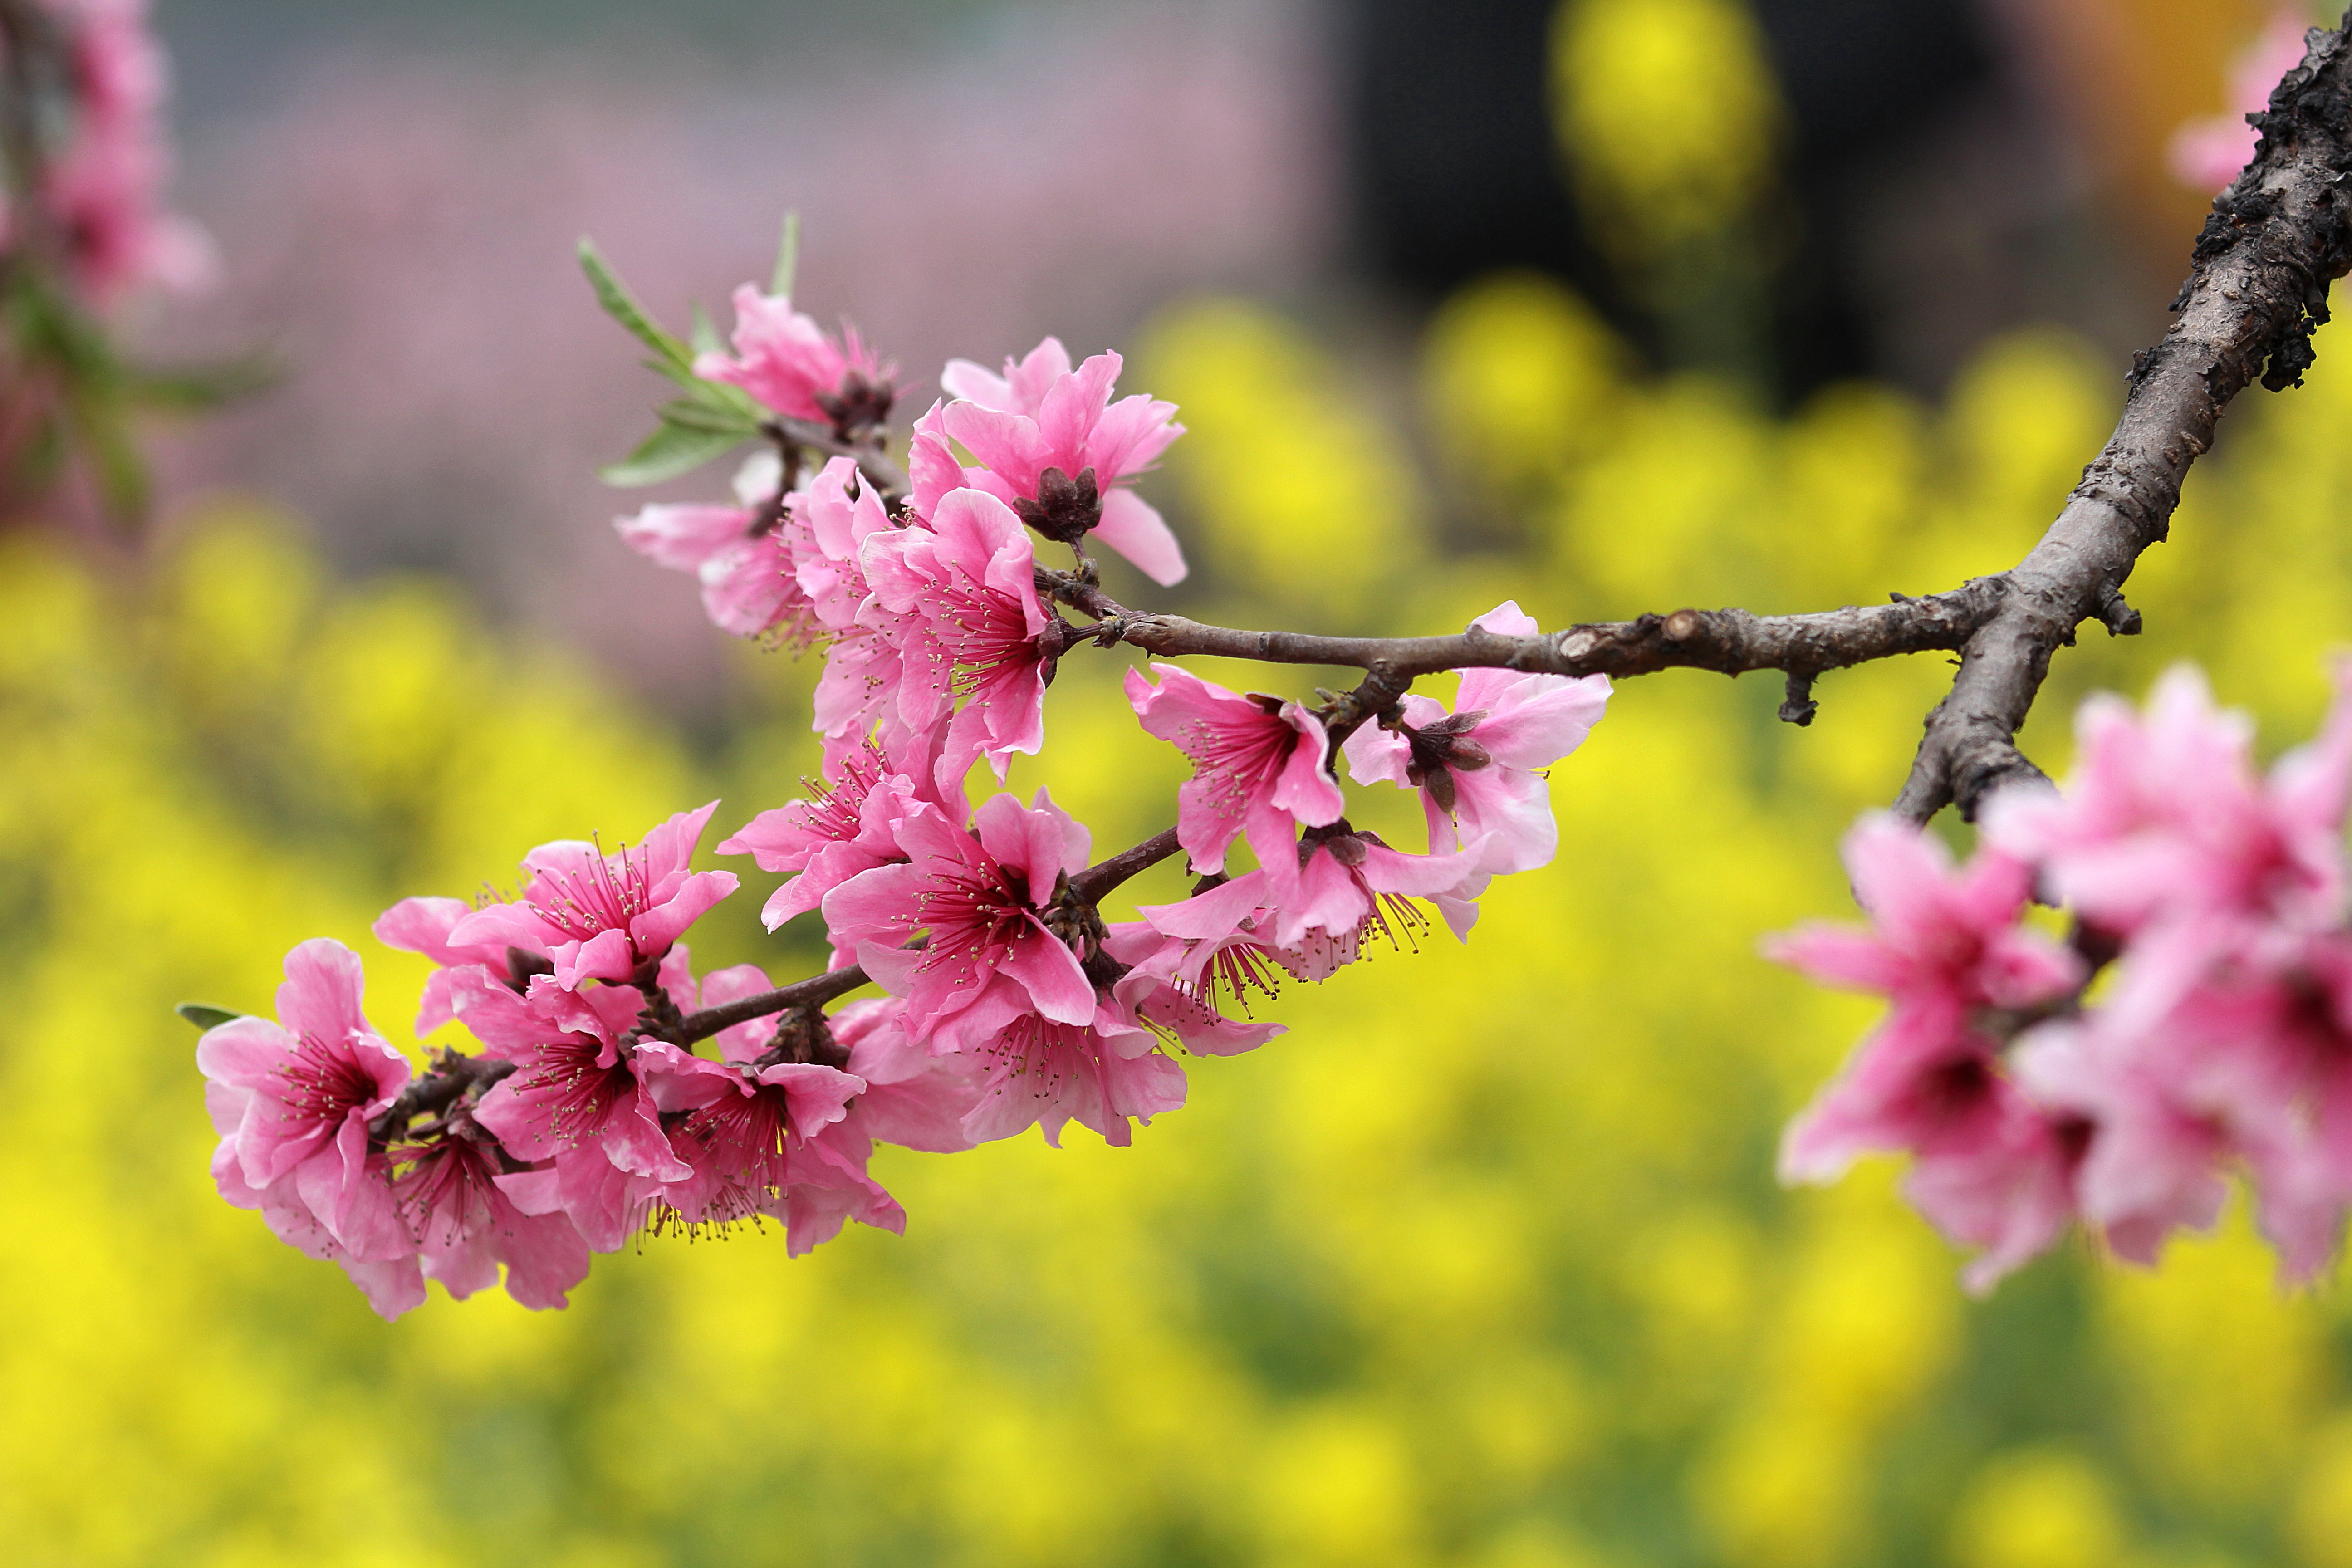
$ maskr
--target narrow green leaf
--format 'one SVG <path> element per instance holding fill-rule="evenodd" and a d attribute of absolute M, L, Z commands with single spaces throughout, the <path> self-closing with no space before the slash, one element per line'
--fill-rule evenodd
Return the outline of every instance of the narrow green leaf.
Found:
<path fill-rule="evenodd" d="M 232 359 L 165 370 L 134 369 L 126 374 L 125 395 L 140 407 L 174 413 L 197 413 L 268 388 L 282 379 L 283 367 L 274 356 L 258 351 Z"/>
<path fill-rule="evenodd" d="M 200 1003 L 184 1002 L 176 1005 L 173 1010 L 180 1016 L 199 1028 L 208 1030 L 244 1016 L 229 1010 Z"/>
<path fill-rule="evenodd" d="M 691 305 L 690 345 L 697 354 L 724 353 L 724 346 L 708 313 L 698 300 Z"/>
<path fill-rule="evenodd" d="M 739 429 L 719 430 L 694 428 L 666 421 L 625 460 L 601 468 L 598 475 L 607 483 L 621 488 L 636 488 L 658 483 L 687 472 L 722 455 L 742 443 L 748 433 Z"/>
<path fill-rule="evenodd" d="M 656 353 L 655 369 L 682 384 L 691 383 L 692 354 L 687 344 L 657 325 L 616 276 L 591 240 L 583 237 L 577 247 L 580 261 L 602 308 Z"/>
<path fill-rule="evenodd" d="M 797 210 L 788 210 L 783 217 L 779 252 L 772 277 L 771 295 L 789 297 L 794 285 L 800 238 Z"/>
<path fill-rule="evenodd" d="M 767 411 L 741 388 L 726 382 L 698 381 L 686 389 L 689 398 L 709 409 L 719 412 L 742 424 L 755 427 L 769 416 Z"/>
<path fill-rule="evenodd" d="M 672 400 L 656 410 L 664 422 L 688 429 L 732 435 L 740 438 L 747 438 L 757 434 L 757 420 L 745 411 L 730 406 L 719 406 L 709 401 L 688 398 Z"/>

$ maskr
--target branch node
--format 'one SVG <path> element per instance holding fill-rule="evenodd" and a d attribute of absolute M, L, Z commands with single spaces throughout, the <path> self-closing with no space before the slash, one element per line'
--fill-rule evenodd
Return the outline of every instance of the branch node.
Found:
<path fill-rule="evenodd" d="M 2139 636 L 2143 629 L 2143 621 L 2140 612 L 2126 604 L 2118 588 L 2109 584 L 2101 590 L 2096 613 L 2112 637 Z"/>
<path fill-rule="evenodd" d="M 1810 727 L 1818 710 L 1818 704 L 1811 695 L 1817 672 L 1792 669 L 1787 672 L 1784 700 L 1777 711 L 1780 721 L 1801 727 Z"/>

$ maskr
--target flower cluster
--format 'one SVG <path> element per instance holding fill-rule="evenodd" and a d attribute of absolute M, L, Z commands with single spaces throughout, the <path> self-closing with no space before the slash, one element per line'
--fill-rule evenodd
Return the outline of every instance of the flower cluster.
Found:
<path fill-rule="evenodd" d="M 0 233 L 10 249 L 33 246 L 56 258 L 77 293 L 101 308 L 131 290 L 151 284 L 183 289 L 199 283 L 210 270 L 210 249 L 203 236 L 187 221 L 162 211 L 159 194 L 170 164 L 162 116 L 168 79 L 163 57 L 148 28 L 145 0 L 45 0 L 25 14 L 24 26 L 53 28 L 66 106 L 28 193 L 5 213 Z M 25 47 L 31 38 L 10 38 L 11 49 Z"/>
<path fill-rule="evenodd" d="M 2346 668 L 2336 704 L 2318 739 L 2257 775 L 2245 719 L 2215 709 L 2201 677 L 2184 667 L 2162 679 L 2143 714 L 2115 698 L 2095 698 L 2079 715 L 2077 769 L 2063 791 L 2013 786 L 1989 804 L 1976 857 L 1956 871 L 1937 842 L 1887 818 L 1865 819 L 1847 839 L 1846 862 L 1871 929 L 1806 928 L 1779 940 L 1776 955 L 1822 982 L 1885 994 L 1891 1010 L 1841 1075 L 1788 1131 L 1782 1169 L 1791 1179 L 1829 1180 L 1865 1151 L 1909 1152 L 1908 1196 L 1953 1241 L 1979 1249 L 1966 1278 L 1980 1290 L 2081 1222 L 2126 1260 L 2152 1264 L 2170 1233 L 2215 1222 L 2232 1172 L 2252 1184 L 2260 1222 L 2290 1279 L 2311 1279 L 2335 1257 L 2352 1203 L 2352 928 L 2347 923 L 2344 824 L 2352 786 L 2352 667 Z M 2073 936 L 2063 945 L 2022 923 L 2035 894 L 2072 913 Z"/>
<path fill-rule="evenodd" d="M 1558 842 L 1542 771 L 1578 747 L 1606 706 L 1607 679 L 1467 669 L 1453 710 L 1389 684 L 1323 703 L 1226 690 L 1165 661 L 1126 677 L 1139 722 L 1192 763 L 1169 831 L 1097 862 L 1090 832 L 1041 791 L 969 801 L 967 778 L 984 762 L 1001 784 L 1013 755 L 1038 752 L 1055 662 L 1127 615 L 1096 597 L 1086 541 L 1099 536 L 1163 583 L 1185 571 L 1173 534 L 1128 486 L 1181 431 L 1168 403 L 1113 394 L 1116 354 L 1073 363 L 1053 339 L 996 375 L 958 361 L 941 377 L 950 394 L 915 424 L 904 487 L 889 485 L 877 429 L 890 381 L 856 338 L 828 339 L 782 298 L 739 293 L 735 355 L 702 354 L 694 374 L 740 388 L 774 413 L 772 450 L 745 465 L 736 507 L 654 506 L 622 522 L 623 536 L 656 562 L 698 574 L 711 618 L 726 629 L 824 649 L 814 705 L 824 773 L 803 798 L 761 812 L 717 847 L 789 878 L 762 910 L 769 930 L 814 913 L 832 944 L 829 973 L 781 988 L 749 964 L 695 977 L 684 938 L 738 883 L 690 862 L 717 803 L 676 816 L 617 853 L 572 840 L 531 850 L 520 897 L 485 905 L 412 897 L 377 921 L 379 940 L 433 960 L 417 1030 L 462 1025 L 482 1053 L 444 1052 L 422 1076 L 363 1017 L 356 956 L 325 939 L 295 949 L 275 1021 L 232 1016 L 198 1046 L 221 1142 L 213 1171 L 229 1202 L 260 1210 L 282 1240 L 340 1263 L 387 1317 L 417 1304 L 430 1278 L 460 1297 L 498 1279 L 526 1306 L 559 1306 L 598 1253 L 640 1234 L 780 1221 L 796 1254 L 858 1223 L 898 1231 L 905 1215 L 867 1170 L 876 1141 L 947 1153 L 1038 1127 L 1050 1142 L 1073 1121 L 1118 1145 L 1187 1094 L 1177 1051 L 1232 1056 L 1282 1032 L 1254 1011 L 1286 980 L 1321 982 L 1362 956 L 1368 941 L 1426 930 L 1425 901 L 1465 936 L 1491 878 L 1548 863 Z M 1356 784 L 1418 791 L 1429 826 L 1426 852 L 1404 850 L 1349 822 L 1340 757 Z M 1102 900 L 1131 875 L 1181 850 L 1200 879 L 1190 898 L 1107 919 Z M 1507 603 L 1475 624 L 1487 637 L 1530 637 L 1534 621 Z M 1071 550 L 1073 573 L 1040 569 L 1038 538 Z M 824 1014 L 822 1005 L 870 984 L 884 994 Z"/>

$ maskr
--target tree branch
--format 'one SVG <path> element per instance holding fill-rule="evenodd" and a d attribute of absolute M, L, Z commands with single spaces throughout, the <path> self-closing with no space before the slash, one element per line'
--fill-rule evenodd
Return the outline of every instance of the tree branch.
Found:
<path fill-rule="evenodd" d="M 680 1045 L 688 1045 L 741 1023 L 796 1007 L 819 1006 L 868 983 L 869 978 L 863 968 L 854 965 L 753 995 L 686 1015 L 675 1035 L 666 1036 Z"/>
<path fill-rule="evenodd" d="M 1089 904 L 1097 903 L 1121 884 L 1180 850 L 1176 828 L 1172 826 L 1136 846 L 1071 876 L 1067 890 L 1075 898 Z"/>
<path fill-rule="evenodd" d="M 2296 384 L 2312 362 L 2311 331 L 2327 319 L 2326 286 L 2352 267 L 2352 198 L 2341 187 L 2352 163 L 2352 56 L 2343 31 L 2311 30 L 2305 61 L 2282 80 L 2256 124 L 2263 135 L 2252 163 L 2218 199 L 2193 251 L 2192 269 L 2172 306 L 2179 316 L 2159 343 L 2137 357 L 2119 424 L 2043 538 L 2011 573 L 2003 604 L 1969 637 L 1952 689 L 1933 711 L 1896 811 L 1917 823 L 1951 803 L 1971 818 L 1986 795 L 2003 783 L 2043 777 L 2013 744 L 2057 648 L 2073 642 L 2075 626 L 2095 618 L 2124 636 L 2137 630 L 2137 615 L 2122 603 L 2119 591 L 2143 550 L 2165 538 L 2189 466 L 2210 447 L 2222 407 L 2257 376 L 2273 392 Z"/>
<path fill-rule="evenodd" d="M 1737 608 L 1648 614 L 1631 621 L 1580 624 L 1557 632 L 1519 637 L 1473 627 L 1456 636 L 1391 638 L 1337 637 L 1221 627 L 1179 616 L 1130 610 L 1077 576 L 1040 568 L 1037 586 L 1054 598 L 1097 619 L 1080 632 L 1105 646 L 1126 644 L 1162 657 L 1214 656 L 1289 664 L 1349 667 L 1381 671 L 1385 679 L 1406 680 L 1458 668 L 1497 667 L 1532 673 L 1631 677 L 1681 667 L 1734 675 L 1759 668 L 1817 673 L 1911 652 L 1959 650 L 1999 611 L 2008 586 L 2001 576 L 1981 578 L 1938 595 L 1800 615 L 1759 616 Z"/>
<path fill-rule="evenodd" d="M 835 430 L 811 421 L 777 415 L 769 416 L 763 427 L 772 438 L 808 447 L 827 457 L 847 456 L 856 460 L 861 474 L 877 489 L 886 503 L 893 505 L 909 492 L 911 483 L 906 471 L 885 456 L 878 435 L 873 440 L 854 442 L 843 439 Z"/>

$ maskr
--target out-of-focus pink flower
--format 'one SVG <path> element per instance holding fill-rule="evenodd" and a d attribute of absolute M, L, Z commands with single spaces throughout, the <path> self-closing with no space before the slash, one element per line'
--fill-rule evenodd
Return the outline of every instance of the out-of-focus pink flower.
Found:
<path fill-rule="evenodd" d="M 1187 1087 L 1181 1067 L 1158 1051 L 1156 1037 L 1105 1006 L 1081 1024 L 1031 1013 L 1015 1018 L 977 1047 L 988 1071 L 981 1100 L 963 1121 L 964 1132 L 975 1143 L 1010 1137 L 1036 1123 L 1048 1142 L 1057 1146 L 1062 1127 L 1075 1120 L 1118 1146 L 1131 1143 L 1130 1118 L 1149 1123 L 1150 1116 L 1182 1106 Z"/>
<path fill-rule="evenodd" d="M 1295 857 L 1277 857 L 1263 866 L 1265 901 L 1275 910 L 1275 944 L 1282 948 L 1302 948 L 1315 932 L 1335 941 L 1359 940 L 1376 929 L 1394 938 L 1391 918 L 1410 932 L 1426 927 L 1425 920 L 1407 900 L 1415 897 L 1437 902 L 1458 937 L 1465 935 L 1475 907 L 1446 904 L 1475 877 L 1486 847 L 1483 838 L 1446 855 L 1412 855 L 1392 849 L 1373 832 L 1355 830 L 1343 817 L 1328 827 L 1308 830 L 1301 838 Z"/>
<path fill-rule="evenodd" d="M 1095 355 L 1075 369 L 1060 341 L 1048 336 L 1021 362 L 1007 361 L 1001 377 L 967 360 L 950 361 L 940 380 L 953 400 L 937 407 L 918 423 L 910 461 L 915 509 L 925 517 L 946 493 L 962 486 L 978 486 L 1015 505 L 1050 537 L 1063 538 L 1073 508 L 1083 514 L 1089 489 L 1100 508 L 1091 533 L 1164 586 L 1181 580 L 1188 571 L 1180 546 L 1158 511 L 1124 486 L 1148 468 L 1184 429 L 1171 420 L 1176 406 L 1139 394 L 1110 403 L 1110 395 L 1123 363 L 1116 353 Z M 946 445 L 951 437 L 979 458 L 979 468 L 960 469 Z"/>
<path fill-rule="evenodd" d="M 2260 35 L 2231 64 L 2224 79 L 2230 111 L 2222 115 L 2192 120 L 2180 125 L 2168 145 L 2168 157 L 2172 174 L 2181 184 L 2202 193 L 2216 193 L 2229 185 L 2254 154 L 2260 136 L 2245 117 L 2264 110 L 2274 88 L 2304 58 L 2310 20 L 2305 7 L 2290 4 L 2276 10 Z"/>
<path fill-rule="evenodd" d="M 717 804 L 715 800 L 696 811 L 677 814 L 650 832 L 641 846 L 605 856 L 592 842 L 559 841 L 534 847 L 522 863 L 535 876 L 520 901 L 491 905 L 467 917 L 449 933 L 452 943 L 469 945 L 505 943 L 548 954 L 558 984 L 574 989 L 589 979 L 627 983 L 642 963 L 658 961 L 695 920 L 739 886 L 730 871 L 690 872 L 688 867 L 696 842 Z"/>
<path fill-rule="evenodd" d="M 1844 1071 L 1790 1127 L 1782 1149 L 1784 1180 L 1832 1180 L 1862 1152 L 1975 1145 L 2005 1113 L 1992 1043 L 1975 1031 L 1970 1014 L 1980 1007 L 2022 1009 L 2054 1000 L 2083 983 L 2083 967 L 2076 956 L 2017 924 L 2029 891 L 2030 873 L 2022 863 L 1990 849 L 1957 872 L 1940 841 L 1885 814 L 1873 814 L 1848 834 L 1843 852 L 1857 900 L 1873 922 L 1868 930 L 1808 924 L 1767 944 L 1768 954 L 1823 984 L 1879 993 L 1895 1004 L 1888 1022 L 1859 1048 Z"/>
<path fill-rule="evenodd" d="M 1912 1205 L 1956 1245 L 1979 1249 L 1961 1272 L 1969 1293 L 1983 1296 L 2002 1278 L 2053 1246 L 2074 1217 L 2074 1188 L 2087 1128 L 2081 1121 L 2028 1105 L 2005 1079 L 1992 1083 L 1991 1107 L 1975 1127 L 1973 1137 L 1955 1140 L 1917 1154 L 1902 1187 Z"/>
<path fill-rule="evenodd" d="M 832 425 L 847 402 L 863 400 L 863 388 L 886 385 L 893 374 L 859 339 L 854 328 L 845 327 L 841 340 L 835 340 L 806 315 L 793 310 L 789 295 L 763 296 L 753 285 L 744 284 L 732 296 L 737 320 L 731 340 L 734 354 L 706 351 L 694 360 L 693 374 L 702 379 L 738 385 L 764 405 L 786 416 Z"/>
<path fill-rule="evenodd" d="M 2087 1022 L 2061 1019 L 2041 1026 L 2020 1041 L 2014 1059 L 2018 1077 L 2037 1102 L 2075 1116 L 2089 1134 L 2075 1187 L 2084 1219 L 2101 1228 L 2116 1254 L 2144 1266 L 2155 1263 L 2165 1237 L 2176 1228 L 2208 1229 L 2219 1217 L 2227 1195 L 2221 1163 L 2231 1152 L 2232 1139 L 2216 1107 L 2192 1109 L 2197 1096 L 2159 1082 L 2135 1042 L 2107 1033 L 2095 1015 Z"/>
<path fill-rule="evenodd" d="M 455 1018 L 454 997 L 463 970 L 478 969 L 511 988 L 527 984 L 531 974 L 550 967 L 542 953 L 513 947 L 502 942 L 454 945 L 449 939 L 454 929 L 475 910 L 461 899 L 412 896 L 389 908 L 372 924 L 373 934 L 388 947 L 426 955 L 437 967 L 426 980 L 415 1031 L 421 1036 L 429 1035 Z"/>
<path fill-rule="evenodd" d="M 762 871 L 798 873 L 772 895 L 762 910 L 763 923 L 772 931 L 793 916 L 817 909 L 825 894 L 862 871 L 906 858 L 896 836 L 900 822 L 920 811 L 943 812 L 932 787 L 930 758 L 921 757 L 903 768 L 869 740 L 826 769 L 827 780 L 808 798 L 763 812 L 717 847 L 719 854 L 751 854 Z M 960 818 L 965 814 L 960 801 L 953 814 Z"/>
<path fill-rule="evenodd" d="M 1034 754 L 1042 744 L 1044 696 L 1054 652 L 1044 642 L 1050 622 L 1034 585 L 1034 549 L 1027 531 L 1003 500 L 969 488 L 941 499 L 927 529 L 908 529 L 867 540 L 863 565 L 873 594 L 867 615 L 895 637 L 903 664 L 898 711 L 908 730 L 924 734 L 953 710 L 935 777 L 941 794 L 952 793 L 975 758 L 985 756 L 1001 782 L 1014 752 Z"/>
<path fill-rule="evenodd" d="M 410 1063 L 374 1031 L 362 1013 L 363 973 L 357 954 L 330 939 L 311 939 L 289 951 L 276 1001 L 279 1022 L 241 1016 L 205 1032 L 196 1053 L 216 1124 L 235 1121 L 221 1152 L 234 1154 L 234 1183 L 218 1158 L 214 1167 L 225 1196 L 240 1206 L 263 1206 L 281 1237 L 293 1242 L 305 1210 L 343 1252 L 359 1260 L 372 1260 L 400 1250 L 381 1170 L 371 1168 L 369 1121 L 389 1109 L 411 1078 Z"/>
<path fill-rule="evenodd" d="M 964 1131 L 964 1121 L 980 1102 L 984 1088 L 985 1064 L 980 1057 L 965 1054 L 939 1055 L 917 1043 L 907 1021 L 907 1003 L 895 997 L 850 1003 L 827 1020 L 835 1044 L 849 1053 L 845 1070 L 867 1085 L 850 1105 L 843 1125 L 864 1137 L 925 1152 L 951 1153 L 971 1148 L 974 1142 Z"/>
<path fill-rule="evenodd" d="M 828 1139 L 826 1133 L 845 1119 L 850 1100 L 866 1088 L 864 1080 L 829 1067 L 808 1063 L 780 1063 L 763 1067 L 715 1063 L 659 1044 L 641 1047 L 664 1110 L 676 1117 L 669 1130 L 672 1146 L 691 1173 L 663 1187 L 656 1223 L 719 1230 L 765 1215 L 785 1222 L 789 1254 L 798 1257 L 836 1234 L 846 1218 L 902 1233 L 904 1212 L 864 1171 L 865 1141 Z"/>
<path fill-rule="evenodd" d="M 1463 671 L 1453 713 L 1432 699 L 1408 693 L 1402 700 L 1402 721 L 1394 727 L 1367 722 L 1353 731 L 1344 745 L 1352 776 L 1359 784 L 1381 781 L 1421 788 L 1433 852 L 1451 851 L 1468 839 L 1485 837 L 1488 848 L 1479 871 L 1491 875 L 1531 870 L 1549 863 L 1557 850 L 1558 834 L 1543 770 L 1577 749 L 1601 717 L 1612 689 L 1606 676 L 1569 678 L 1482 668 Z M 1508 600 L 1472 624 L 1499 635 L 1533 636 L 1539 627 Z"/>
<path fill-rule="evenodd" d="M 1972 1007 L 2026 1008 L 2052 1000 L 2081 984 L 2084 973 L 2076 956 L 2018 923 L 2031 889 L 2031 872 L 2022 861 L 1990 848 L 1957 872 L 1940 840 L 1880 812 L 1864 817 L 1846 837 L 1843 856 L 1857 900 L 1872 921 L 1868 930 L 1810 923 L 1767 943 L 1767 954 L 1825 984 L 1884 994 L 1905 1014 L 1924 1014 L 1934 1020 L 1924 1034 L 1952 1034 Z"/>
<path fill-rule="evenodd" d="M 772 634 L 784 646 L 805 647 L 824 630 L 795 573 L 803 550 L 793 536 L 804 527 L 796 510 L 778 507 L 773 492 L 781 465 L 773 452 L 762 452 L 745 464 L 736 479 L 740 506 L 656 503 L 615 521 L 623 541 L 656 564 L 697 575 L 707 614 L 720 629 L 745 638 Z"/>
<path fill-rule="evenodd" d="M 503 1174 L 496 1142 L 461 1109 L 450 1111 L 447 1129 L 428 1142 L 395 1145 L 391 1151 L 394 1197 L 412 1228 L 425 1276 L 437 1280 L 457 1300 L 499 1282 L 500 1264 L 506 1265 L 506 1289 L 520 1304 L 534 1310 L 565 1307 L 569 1289 L 585 1277 L 591 1263 L 590 1247 L 568 1217 L 559 1214 L 531 1215 L 519 1207 L 505 1184 L 531 1173 Z"/>
<path fill-rule="evenodd" d="M 941 1050 L 974 1049 L 1015 1019 L 1034 1013 L 1083 1028 L 1096 1017 L 1096 991 L 1071 949 L 1041 919 L 1061 879 L 1086 866 L 1091 835 L 1040 791 L 1029 808 L 1010 794 L 994 796 L 979 807 L 972 834 L 932 812 L 905 817 L 897 834 L 908 863 L 868 869 L 835 889 L 823 901 L 824 918 L 837 947 L 853 947 L 859 963 L 885 990 L 906 1000 L 908 1025 L 919 1041 Z M 920 931 L 929 934 L 922 952 L 903 951 L 903 944 Z"/>
<path fill-rule="evenodd" d="M 1206 874 L 1223 872 L 1227 848 L 1244 830 L 1260 862 L 1295 857 L 1297 826 L 1325 826 L 1339 819 L 1345 804 L 1329 767 L 1328 739 L 1320 721 L 1298 704 L 1269 697 L 1239 695 L 1171 664 L 1153 664 L 1158 686 L 1133 668 L 1126 673 L 1126 693 L 1145 731 L 1173 744 L 1194 763 L 1194 776 L 1178 790 L 1178 836 L 1194 870 Z"/>
<path fill-rule="evenodd" d="M 2275 965 L 2299 954 L 2305 938 L 2343 921 L 2347 880 L 2342 835 L 2352 775 L 2352 662 L 2337 668 L 2338 697 L 2318 740 L 2282 758 L 2264 781 L 2251 765 L 2252 726 L 2242 714 L 2218 711 L 2201 675 L 2189 666 L 2176 667 L 2157 683 L 2144 717 L 2118 698 L 2095 696 L 2077 714 L 2077 763 L 2062 794 L 2036 788 L 2005 790 L 1987 806 L 1984 829 L 1989 842 L 2038 868 L 2050 892 L 2104 931 L 2134 939 L 2127 988 L 2112 1004 L 2137 1028 L 2162 1015 L 2218 963 Z"/>
<path fill-rule="evenodd" d="M 161 210 L 158 197 L 169 163 L 160 115 L 166 82 L 163 57 L 148 29 L 144 5 L 134 0 L 102 0 L 51 7 L 70 35 L 76 96 L 68 138 L 47 169 L 40 197 L 65 244 L 76 288 L 100 307 L 130 289 L 152 284 L 177 289 L 194 289 L 209 280 L 214 262 L 209 242 L 192 224 Z"/>

